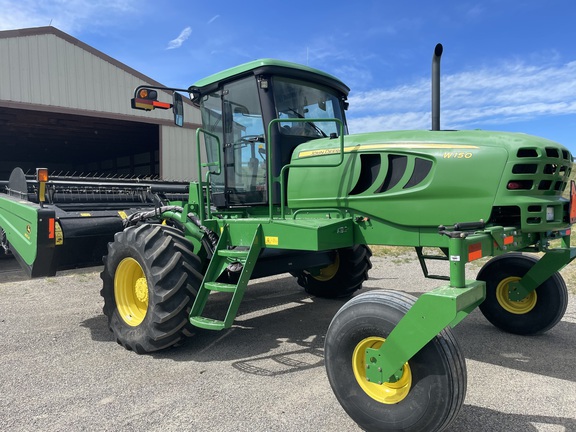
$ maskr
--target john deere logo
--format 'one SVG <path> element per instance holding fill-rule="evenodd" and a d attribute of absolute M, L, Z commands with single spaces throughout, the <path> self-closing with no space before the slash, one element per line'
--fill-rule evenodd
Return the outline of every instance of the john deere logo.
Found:
<path fill-rule="evenodd" d="M 26 230 L 29 235 L 31 232 L 31 227 L 29 224 L 26 226 Z"/>

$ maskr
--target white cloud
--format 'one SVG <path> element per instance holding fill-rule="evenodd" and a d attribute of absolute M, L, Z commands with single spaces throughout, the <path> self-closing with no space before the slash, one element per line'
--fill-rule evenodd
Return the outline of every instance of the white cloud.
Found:
<path fill-rule="evenodd" d="M 562 65 L 534 65 L 521 62 L 506 63 L 492 67 L 442 76 L 441 105 L 441 127 L 447 129 L 466 128 L 483 123 L 502 124 L 528 120 L 541 116 L 576 114 L 576 60 Z M 350 110 L 349 115 L 351 132 L 362 132 L 382 130 L 426 128 L 430 128 L 430 80 L 421 79 L 412 83 L 388 89 L 379 89 L 352 94 L 350 98 Z"/>
<path fill-rule="evenodd" d="M 207 25 L 209 25 L 213 23 L 216 19 L 220 18 L 220 15 L 216 15 L 210 19 L 207 23 Z"/>
<path fill-rule="evenodd" d="M 189 38 L 192 32 L 192 31 L 191 27 L 186 27 L 186 28 L 182 30 L 178 37 L 172 40 L 168 43 L 167 50 L 171 49 L 175 49 L 181 47 L 184 42 Z"/>
<path fill-rule="evenodd" d="M 430 114 L 423 112 L 405 112 L 401 113 L 393 113 L 374 116 L 367 116 L 351 118 L 348 119 L 348 125 L 351 133 L 358 133 L 391 130 L 400 130 L 423 129 L 429 128 L 430 121 Z"/>

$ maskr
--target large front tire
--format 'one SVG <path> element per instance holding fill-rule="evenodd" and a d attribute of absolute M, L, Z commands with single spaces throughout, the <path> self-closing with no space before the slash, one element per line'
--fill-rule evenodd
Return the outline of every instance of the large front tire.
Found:
<path fill-rule="evenodd" d="M 200 259 L 192 252 L 192 245 L 174 228 L 165 226 L 146 224 L 129 228 L 116 234 L 113 242 L 108 244 L 108 254 L 104 260 L 104 269 L 101 274 L 103 285 L 101 292 L 104 302 L 103 312 L 108 318 L 108 324 L 118 343 L 129 349 L 141 354 L 157 351 L 177 344 L 186 336 L 192 334 L 192 327 L 189 322 L 189 313 L 202 279 Z"/>
<path fill-rule="evenodd" d="M 531 256 L 511 253 L 493 258 L 484 265 L 478 274 L 477 279 L 486 281 L 486 300 L 478 307 L 490 323 L 504 331 L 515 334 L 524 335 L 530 335 L 542 333 L 554 327 L 562 318 L 567 308 L 568 294 L 566 285 L 561 275 L 557 272 L 538 287 L 523 300 L 517 301 L 510 299 L 509 292 L 510 283 L 519 281 L 539 260 Z"/>
<path fill-rule="evenodd" d="M 328 298 L 341 298 L 350 297 L 353 293 L 361 288 L 364 281 L 368 279 L 368 272 L 372 266 L 370 259 L 372 253 L 369 247 L 365 245 L 355 245 L 355 246 L 336 250 L 333 264 L 316 271 L 304 270 L 296 274 L 298 284 L 303 287 L 308 294 L 319 297 Z"/>
<path fill-rule="evenodd" d="M 328 377 L 335 395 L 346 412 L 365 431 L 398 431 L 408 432 L 425 431 L 430 432 L 441 431 L 450 424 L 460 410 L 466 391 L 466 365 L 457 343 L 450 330 L 446 328 L 425 346 L 404 365 L 401 378 L 397 382 L 379 384 L 370 382 L 366 377 L 364 366 L 366 362 L 364 358 L 366 347 L 378 348 L 416 300 L 412 295 L 394 291 L 372 291 L 355 297 L 343 306 L 334 317 L 327 332 L 325 346 L 325 360 Z"/>

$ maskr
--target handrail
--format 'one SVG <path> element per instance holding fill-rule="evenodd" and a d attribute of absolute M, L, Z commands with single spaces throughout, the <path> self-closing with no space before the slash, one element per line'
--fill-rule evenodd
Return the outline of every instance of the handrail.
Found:
<path fill-rule="evenodd" d="M 324 214 L 332 212 L 337 213 L 343 218 L 347 217 L 346 216 L 346 211 L 338 208 L 331 208 L 327 207 L 329 208 L 309 208 L 299 209 L 295 211 L 292 215 L 293 219 L 296 220 L 298 215 L 301 213 L 322 213 Z"/>
<path fill-rule="evenodd" d="M 269 215 L 269 220 L 273 220 L 273 187 L 275 182 L 280 183 L 280 215 L 281 219 L 285 219 L 285 198 L 286 190 L 284 179 L 285 170 L 292 168 L 310 168 L 337 167 L 343 164 L 344 158 L 344 125 L 341 119 L 331 118 L 327 119 L 323 118 L 284 118 L 282 119 L 272 119 L 268 125 L 268 130 L 269 144 L 266 149 L 268 170 L 268 193 Z M 334 164 L 318 164 L 300 165 L 288 164 L 282 167 L 280 173 L 279 177 L 273 176 L 273 159 L 272 128 L 273 125 L 280 122 L 284 123 L 288 122 L 293 123 L 303 122 L 306 123 L 336 122 L 339 126 L 339 150 L 340 158 L 338 162 Z"/>
<path fill-rule="evenodd" d="M 199 200 L 199 218 L 202 224 L 206 218 L 211 218 L 210 185 L 210 178 L 211 174 L 219 175 L 222 173 L 220 153 L 220 140 L 218 136 L 199 127 L 196 131 L 197 159 L 198 167 L 198 178 L 200 187 Z M 202 163 L 201 153 L 200 136 L 201 133 L 215 138 L 217 143 L 217 162 L 210 162 Z M 206 182 L 202 182 L 202 168 L 207 167 L 212 167 L 217 165 L 217 169 L 213 174 L 209 169 L 206 175 Z M 207 185 L 206 198 L 206 208 L 204 201 L 204 185 Z"/>

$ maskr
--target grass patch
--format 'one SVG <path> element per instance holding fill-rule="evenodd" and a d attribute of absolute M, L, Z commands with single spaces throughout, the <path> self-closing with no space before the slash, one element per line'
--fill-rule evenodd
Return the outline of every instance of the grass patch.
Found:
<path fill-rule="evenodd" d="M 404 255 L 412 254 L 414 252 L 414 248 L 410 247 L 395 246 L 377 245 L 371 245 L 370 248 L 374 256 L 379 257 L 398 257 Z"/>

